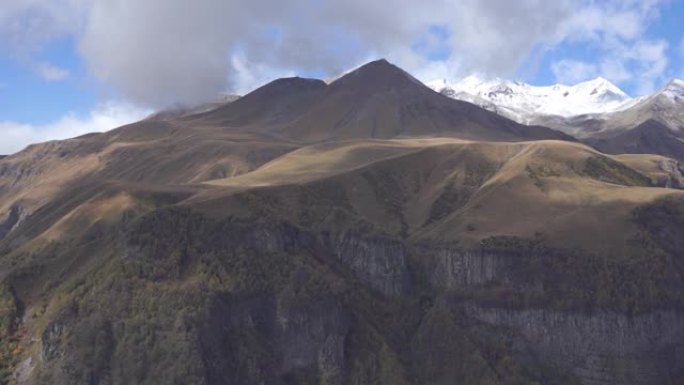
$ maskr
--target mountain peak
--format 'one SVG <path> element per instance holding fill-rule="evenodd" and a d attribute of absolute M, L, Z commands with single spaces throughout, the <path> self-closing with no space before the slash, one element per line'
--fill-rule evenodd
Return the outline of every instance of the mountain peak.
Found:
<path fill-rule="evenodd" d="M 671 102 L 676 103 L 684 101 L 684 80 L 677 79 L 676 78 L 669 81 L 665 87 L 658 93 L 667 98 Z"/>
<path fill-rule="evenodd" d="M 423 84 L 408 73 L 385 59 L 379 59 L 365 64 L 346 74 L 331 83 L 332 87 L 348 86 L 353 84 L 364 88 L 371 88 L 377 91 L 382 90 L 404 88 L 408 85 L 418 85 L 423 87 Z"/>
<path fill-rule="evenodd" d="M 601 76 L 598 76 L 593 79 L 586 81 L 586 83 L 589 83 L 599 85 L 612 85 L 614 84 L 607 79 Z"/>
<path fill-rule="evenodd" d="M 368 65 L 379 65 L 383 66 L 390 65 L 394 65 L 388 61 L 388 60 L 384 58 L 382 58 L 366 63 L 366 67 Z"/>
<path fill-rule="evenodd" d="M 604 88 L 618 88 L 614 84 L 607 79 L 603 77 L 600 76 L 593 79 L 588 80 L 577 84 L 576 87 L 583 86 L 601 87 Z"/>
<path fill-rule="evenodd" d="M 683 80 L 675 78 L 668 82 L 665 88 L 667 90 L 678 91 L 680 91 L 684 90 L 684 80 Z"/>
<path fill-rule="evenodd" d="M 609 95 L 613 98 L 618 99 L 626 99 L 630 97 L 617 86 L 606 78 L 600 76 L 590 80 L 586 81 L 570 87 L 575 89 L 581 93 L 589 93 L 589 96 L 600 97 L 603 95 Z"/>
<path fill-rule="evenodd" d="M 270 122 L 270 123 L 287 121 L 298 113 L 314 100 L 327 88 L 327 84 L 322 80 L 296 77 L 289 77 L 274 80 L 238 99 L 202 114 L 200 118 L 220 121 L 227 125 L 236 124 L 243 124 L 247 122 Z"/>

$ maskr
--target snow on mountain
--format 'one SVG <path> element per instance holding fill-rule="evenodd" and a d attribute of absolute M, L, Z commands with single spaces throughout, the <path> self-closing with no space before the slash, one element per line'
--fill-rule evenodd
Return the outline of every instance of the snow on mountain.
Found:
<path fill-rule="evenodd" d="M 467 101 L 508 116 L 523 123 L 529 123 L 537 117 L 542 116 L 549 116 L 570 117 L 587 114 L 599 114 L 617 111 L 630 107 L 639 100 L 630 97 L 619 88 L 604 78 L 598 78 L 571 86 L 558 84 L 549 86 L 534 86 L 521 82 L 498 79 L 486 79 L 473 75 L 454 83 L 443 80 L 425 83 L 434 90 L 456 99 Z"/>
<path fill-rule="evenodd" d="M 674 79 L 669 82 L 661 92 L 661 94 L 665 97 L 670 101 L 674 103 L 680 102 L 684 102 L 684 80 Z"/>

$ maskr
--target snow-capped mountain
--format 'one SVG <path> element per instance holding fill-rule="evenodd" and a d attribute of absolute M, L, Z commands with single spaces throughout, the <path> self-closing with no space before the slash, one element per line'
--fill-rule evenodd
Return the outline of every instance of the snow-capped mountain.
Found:
<path fill-rule="evenodd" d="M 673 131 L 684 132 L 684 81 L 679 79 L 673 79 L 668 84 L 658 91 L 651 95 L 641 97 L 634 100 L 625 108 L 592 118 L 600 118 L 602 122 L 602 131 L 617 130 L 621 130 L 637 123 L 639 124 L 649 120 L 657 121 Z"/>
<path fill-rule="evenodd" d="M 684 103 L 684 80 L 676 79 L 672 79 L 661 92 L 662 95 L 673 103 Z"/>
<path fill-rule="evenodd" d="M 453 98 L 470 102 L 507 116 L 522 123 L 534 123 L 535 119 L 542 116 L 570 117 L 589 114 L 602 114 L 621 110 L 631 107 L 637 100 L 629 96 L 619 88 L 604 78 L 598 78 L 571 86 L 559 84 L 548 86 L 533 86 L 525 83 L 494 78 L 490 80 L 474 75 L 453 83 L 446 80 L 433 81 L 426 83 L 430 88 Z"/>
<path fill-rule="evenodd" d="M 651 95 L 639 98 L 629 108 L 605 114 L 565 120 L 566 127 L 574 128 L 577 132 L 576 137 L 604 152 L 611 153 L 647 153 L 663 155 L 684 162 L 684 81 L 675 78 L 659 91 Z"/>

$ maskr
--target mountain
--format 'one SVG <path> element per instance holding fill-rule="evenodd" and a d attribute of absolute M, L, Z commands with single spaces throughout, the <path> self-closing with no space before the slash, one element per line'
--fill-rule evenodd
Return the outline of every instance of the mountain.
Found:
<path fill-rule="evenodd" d="M 487 80 L 476 75 L 472 75 L 452 84 L 445 80 L 428 82 L 427 85 L 434 90 L 456 99 L 468 101 L 507 116 L 519 122 L 527 124 L 534 123 L 539 117 L 546 116 L 571 117 L 581 115 L 611 112 L 626 108 L 635 101 L 613 84 L 603 78 L 598 78 L 571 86 L 558 84 L 549 86 L 534 86 L 520 82 L 497 79 Z"/>
<path fill-rule="evenodd" d="M 684 376 L 684 363 L 678 353 L 684 346 L 684 174 L 678 161 L 659 155 L 608 155 L 547 128 L 524 126 L 470 104 L 435 93 L 389 62 L 371 62 L 331 83 L 301 78 L 280 79 L 209 111 L 186 114 L 162 114 L 104 133 L 33 145 L 0 161 L 0 382 L 22 384 L 484 384 L 539 383 L 572 384 L 674 384 Z"/>
<path fill-rule="evenodd" d="M 657 120 L 648 120 L 637 125 L 637 126 L 600 133 L 586 139 L 585 141 L 595 147 L 607 153 L 618 154 L 630 153 L 641 154 L 657 154 L 681 160 L 684 160 L 684 133 L 679 130 L 673 130 Z"/>
<path fill-rule="evenodd" d="M 628 108 L 624 110 L 611 113 L 602 117 L 603 122 L 603 130 L 608 130 L 623 129 L 631 125 L 638 125 L 650 120 L 655 120 L 676 131 L 680 131 L 684 126 L 684 114 L 683 110 L 684 104 L 684 81 L 675 79 L 668 83 L 665 87 L 652 95 L 640 98 Z"/>
<path fill-rule="evenodd" d="M 407 136 L 445 136 L 476 140 L 493 140 L 510 141 L 534 139 L 552 139 L 575 140 L 565 134 L 539 126 L 525 126 L 467 103 L 451 99 L 432 91 L 403 70 L 384 60 L 379 60 L 362 66 L 329 84 L 319 80 L 293 78 L 277 80 L 226 106 L 196 117 L 204 124 L 249 127 L 249 130 L 293 140 L 312 142 L 335 139 L 388 138 Z"/>
<path fill-rule="evenodd" d="M 657 154 L 684 160 L 683 142 L 684 138 L 684 81 L 675 79 L 654 94 L 633 99 L 604 78 L 599 78 L 572 86 L 558 85 L 540 87 L 499 79 L 485 80 L 476 76 L 471 76 L 452 84 L 445 81 L 436 81 L 427 83 L 433 89 L 455 99 L 468 101 L 521 123 L 550 127 L 568 134 L 603 151 L 615 154 L 632 153 Z"/>
<path fill-rule="evenodd" d="M 572 131 L 577 132 L 583 141 L 590 144 L 603 151 L 616 154 L 621 153 L 653 153 L 684 160 L 684 82 L 676 79 L 670 82 L 663 88 L 652 95 L 640 98 L 631 103 L 629 107 L 621 110 L 603 114 L 582 116 L 562 122 L 566 127 L 573 127 Z M 547 125 L 562 129 L 561 125 L 553 124 Z"/>

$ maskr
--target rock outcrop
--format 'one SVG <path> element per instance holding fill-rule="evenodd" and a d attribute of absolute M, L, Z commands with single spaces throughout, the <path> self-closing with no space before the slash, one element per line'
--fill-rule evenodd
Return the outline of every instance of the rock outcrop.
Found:
<path fill-rule="evenodd" d="M 637 315 L 629 315 L 600 310 L 588 313 L 551 311 L 543 309 L 512 309 L 485 307 L 470 305 L 465 308 L 468 315 L 484 322 L 510 329 L 516 334 L 520 344 L 533 351 L 537 359 L 563 372 L 570 372 L 580 379 L 583 385 L 611 385 L 626 384 L 641 385 L 674 383 L 684 372 L 684 312 L 670 311 L 655 311 Z"/>
<path fill-rule="evenodd" d="M 21 205 L 17 204 L 12 207 L 4 220 L 0 222 L 0 240 L 6 237 L 11 231 L 17 227 L 26 216 L 27 214 L 25 210 Z"/>

